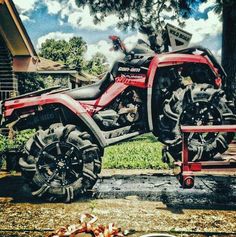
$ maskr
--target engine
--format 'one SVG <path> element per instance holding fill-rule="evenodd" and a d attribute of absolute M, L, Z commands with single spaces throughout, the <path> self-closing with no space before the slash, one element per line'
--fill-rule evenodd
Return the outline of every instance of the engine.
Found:
<path fill-rule="evenodd" d="M 102 129 L 106 130 L 110 130 L 121 127 L 138 123 L 141 119 L 142 115 L 142 101 L 140 97 L 136 91 L 134 90 L 128 90 L 130 91 L 126 91 L 111 104 L 111 106 L 104 110 L 100 111 L 94 115 L 94 119 Z"/>

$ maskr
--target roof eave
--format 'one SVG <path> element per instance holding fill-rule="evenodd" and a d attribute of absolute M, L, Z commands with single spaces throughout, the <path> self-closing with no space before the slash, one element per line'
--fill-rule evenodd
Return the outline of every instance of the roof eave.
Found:
<path fill-rule="evenodd" d="M 16 8 L 12 0 L 0 0 L 0 3 L 5 3 L 8 9 L 9 13 L 10 13 L 15 24 L 26 46 L 29 52 L 29 54 L 32 58 L 33 57 L 37 58 L 38 56 L 36 52 L 28 34 L 24 26 Z"/>

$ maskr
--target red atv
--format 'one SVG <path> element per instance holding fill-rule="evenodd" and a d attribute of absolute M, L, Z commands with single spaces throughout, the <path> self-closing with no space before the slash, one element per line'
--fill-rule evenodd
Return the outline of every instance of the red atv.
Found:
<path fill-rule="evenodd" d="M 92 188 L 96 181 L 101 170 L 102 157 L 105 147 L 131 138 L 141 134 L 151 132 L 158 137 L 159 141 L 167 145 L 167 151 L 176 160 L 181 159 L 181 138 L 180 125 L 207 125 L 230 124 L 235 123 L 236 118 L 221 88 L 226 76 L 224 71 L 209 50 L 199 47 L 189 48 L 169 53 L 156 54 L 140 41 L 132 51 L 128 52 L 118 37 L 113 36 L 112 39 L 115 50 L 121 49 L 126 56 L 121 60 L 116 61 L 110 72 L 101 80 L 94 84 L 73 90 L 67 89 L 52 88 L 31 93 L 3 101 L 0 113 L 3 115 L 2 126 L 9 124 L 16 131 L 32 128 L 37 130 L 34 136 L 25 144 L 25 155 L 20 158 L 19 163 L 23 174 L 31 185 L 33 195 L 51 200 L 64 200 L 68 201 Z M 208 133 L 204 134 L 190 134 L 189 139 L 190 153 L 192 160 L 214 159 L 215 154 L 226 150 L 233 137 L 231 133 Z"/>

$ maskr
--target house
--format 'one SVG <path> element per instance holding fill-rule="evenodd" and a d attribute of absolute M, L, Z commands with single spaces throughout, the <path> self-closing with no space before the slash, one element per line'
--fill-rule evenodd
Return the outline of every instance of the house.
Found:
<path fill-rule="evenodd" d="M 24 72 L 36 72 L 41 74 L 52 75 L 61 75 L 66 74 L 69 79 L 69 86 L 74 87 L 81 84 L 80 81 L 81 77 L 90 82 L 90 78 L 81 74 L 74 70 L 68 70 L 63 64 L 42 58 L 38 56 L 28 34 L 20 18 L 16 8 L 12 0 L 0 0 L 0 101 L 18 94 L 18 87 L 17 74 Z"/>

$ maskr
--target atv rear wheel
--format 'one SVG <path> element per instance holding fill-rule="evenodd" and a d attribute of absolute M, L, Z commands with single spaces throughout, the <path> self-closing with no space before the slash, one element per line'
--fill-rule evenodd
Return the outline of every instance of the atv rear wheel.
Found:
<path fill-rule="evenodd" d="M 63 126 L 62 124 L 55 124 L 45 131 L 39 130 L 26 144 L 25 149 L 28 154 L 25 158 L 20 158 L 20 167 L 21 165 L 23 175 L 29 180 L 33 195 L 39 197 L 52 201 L 64 201 L 69 202 L 81 194 L 92 188 L 96 182 L 98 173 L 101 171 L 101 153 L 97 145 L 91 142 L 90 135 L 86 132 L 81 132 L 76 126 L 72 125 Z"/>
<path fill-rule="evenodd" d="M 226 101 L 224 93 L 221 89 L 216 89 L 212 86 L 207 84 L 193 84 L 184 88 L 180 88 L 176 91 L 175 91 L 170 99 L 164 101 L 163 109 L 163 113 L 160 115 L 158 123 L 159 135 L 159 140 L 169 146 L 169 151 L 175 160 L 180 160 L 181 156 L 182 144 L 180 128 L 181 125 L 196 125 L 194 126 L 207 125 L 236 124 L 236 117 L 228 107 Z M 190 153 L 190 159 L 194 161 L 199 160 L 208 160 L 213 158 L 218 153 L 223 153 L 228 148 L 228 144 L 232 141 L 234 133 L 190 133 L 188 140 L 188 145 Z"/>

